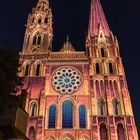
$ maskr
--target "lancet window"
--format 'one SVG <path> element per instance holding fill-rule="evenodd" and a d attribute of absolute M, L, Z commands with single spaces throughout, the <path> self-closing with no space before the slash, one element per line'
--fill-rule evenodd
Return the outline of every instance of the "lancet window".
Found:
<path fill-rule="evenodd" d="M 103 99 L 99 99 L 98 106 L 99 115 L 105 115 L 105 101 L 104 103 Z"/>
<path fill-rule="evenodd" d="M 100 140 L 108 140 L 108 137 L 106 125 L 103 123 L 100 125 Z"/>
<path fill-rule="evenodd" d="M 72 101 L 68 100 L 66 100 L 63 102 L 62 111 L 62 127 L 65 128 L 72 128 L 73 126 L 73 106 Z"/>
<path fill-rule="evenodd" d="M 31 65 L 27 64 L 25 66 L 24 76 L 29 76 L 30 70 L 30 66 Z"/>
<path fill-rule="evenodd" d="M 35 117 L 37 114 L 37 103 L 33 101 L 30 106 L 30 115 L 31 117 Z"/>
<path fill-rule="evenodd" d="M 55 105 L 51 105 L 49 109 L 49 117 L 48 128 L 55 128 L 56 126 L 56 106 Z"/>
<path fill-rule="evenodd" d="M 126 140 L 125 135 L 125 129 L 124 129 L 122 124 L 118 124 L 117 126 L 117 130 L 118 140 Z"/>
<path fill-rule="evenodd" d="M 34 35 L 33 40 L 33 45 L 40 45 L 41 43 L 41 36 L 38 32 Z"/>
<path fill-rule="evenodd" d="M 80 105 L 79 110 L 79 127 L 82 128 L 86 128 L 86 109 L 85 105 Z"/>

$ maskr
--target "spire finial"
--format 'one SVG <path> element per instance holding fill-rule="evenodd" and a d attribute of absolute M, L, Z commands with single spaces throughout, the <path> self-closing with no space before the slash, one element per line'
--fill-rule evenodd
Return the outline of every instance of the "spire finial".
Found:
<path fill-rule="evenodd" d="M 97 36 L 99 31 L 99 26 L 98 26 L 99 24 L 102 28 L 103 32 L 104 32 L 105 36 L 109 36 L 110 35 L 110 31 L 109 26 L 106 19 L 104 12 L 101 5 L 100 0 L 91 0 L 91 8 L 90 13 L 89 26 L 88 33 L 88 37 L 92 37 Z"/>

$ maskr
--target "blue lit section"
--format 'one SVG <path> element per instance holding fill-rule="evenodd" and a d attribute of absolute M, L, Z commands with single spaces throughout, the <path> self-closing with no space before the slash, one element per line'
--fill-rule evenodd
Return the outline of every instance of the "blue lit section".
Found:
<path fill-rule="evenodd" d="M 79 122 L 80 124 L 79 123 L 80 128 L 86 128 L 86 109 L 84 105 L 81 105 L 79 108 Z"/>
<path fill-rule="evenodd" d="M 48 128 L 55 128 L 56 124 L 55 126 L 56 122 L 56 107 L 57 106 L 53 105 L 51 107 L 50 105 L 49 112 L 49 119 Z"/>
<path fill-rule="evenodd" d="M 99 107 L 100 115 L 104 115 L 103 108 L 103 101 L 100 101 L 99 103 Z"/>
<path fill-rule="evenodd" d="M 115 115 L 118 115 L 118 102 L 116 101 L 113 102 L 114 107 L 114 111 Z"/>
<path fill-rule="evenodd" d="M 67 101 L 64 101 L 63 106 L 62 110 L 63 108 L 62 122 L 62 127 L 65 128 L 72 128 L 73 126 L 73 112 L 72 114 L 73 110 L 73 106 L 71 101 L 70 100 L 65 100 Z"/>

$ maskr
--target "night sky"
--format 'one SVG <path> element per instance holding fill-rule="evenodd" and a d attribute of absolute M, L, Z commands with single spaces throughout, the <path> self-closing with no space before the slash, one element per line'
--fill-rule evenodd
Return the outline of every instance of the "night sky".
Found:
<path fill-rule="evenodd" d="M 110 27 L 113 32 L 117 37 L 119 41 L 120 45 L 120 49 L 121 55 L 125 69 L 127 79 L 130 93 L 134 112 L 136 123 L 140 135 L 140 0 L 101 0 L 102 5 L 104 10 Z M 53 43 L 53 50 L 59 50 L 62 46 L 62 45 L 65 40 L 68 34 L 72 43 L 76 50 L 85 50 L 85 40 L 87 32 L 90 4 L 90 0 L 50 0 L 50 6 L 52 7 L 53 17 L 54 38 Z M 37 0 L 1 0 L 0 7 L 0 43 L 4 42 L 8 42 L 8 43 L 17 45 L 22 49 L 22 45 L 27 17 L 32 8 L 37 4 Z"/>

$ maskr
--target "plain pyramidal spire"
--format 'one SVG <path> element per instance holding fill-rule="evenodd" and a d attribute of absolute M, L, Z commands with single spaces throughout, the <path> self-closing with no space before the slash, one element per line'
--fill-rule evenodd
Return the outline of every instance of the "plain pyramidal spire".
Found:
<path fill-rule="evenodd" d="M 97 36 L 100 28 L 103 30 L 104 35 L 109 37 L 110 35 L 110 29 L 108 24 L 103 10 L 101 5 L 100 0 L 91 0 L 91 4 L 90 15 L 89 22 L 88 33 L 88 37 L 92 37 Z"/>

